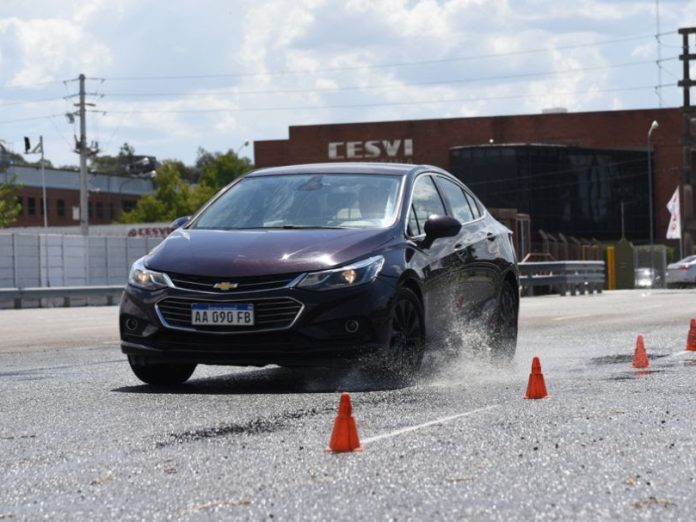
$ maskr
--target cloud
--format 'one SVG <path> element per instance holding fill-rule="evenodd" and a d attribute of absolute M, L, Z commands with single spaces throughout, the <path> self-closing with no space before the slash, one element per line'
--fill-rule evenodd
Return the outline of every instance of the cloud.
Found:
<path fill-rule="evenodd" d="M 10 78 L 6 85 L 30 85 L 53 80 L 69 71 L 91 70 L 97 65 L 103 67 L 111 62 L 111 54 L 108 46 L 95 40 L 86 27 L 89 19 L 100 2 L 96 2 L 89 8 L 77 8 L 73 17 L 63 18 L 41 18 L 23 19 L 16 17 L 0 19 L 0 43 L 2 47 L 10 50 L 13 61 L 0 64 L 3 77 Z"/>
<path fill-rule="evenodd" d="M 35 86 L 30 90 L 0 88 L 0 103 L 43 97 L 58 97 L 74 92 L 74 84 L 37 85 L 46 81 L 72 79 L 80 73 L 108 78 L 101 88 L 106 98 L 94 100 L 107 116 L 90 115 L 88 133 L 98 129 L 113 142 L 130 141 L 139 151 L 191 161 L 199 144 L 210 149 L 236 148 L 243 140 L 284 138 L 290 125 L 541 112 L 543 108 L 561 104 L 572 110 L 644 107 L 658 104 L 650 87 L 657 77 L 654 64 L 614 68 L 611 64 L 654 59 L 655 0 L 577 0 L 568 3 L 555 0 L 349 0 L 340 3 L 327 0 L 241 0 L 230 4 L 216 0 L 149 1 L 123 0 L 1 0 L 0 5 L 0 83 Z M 660 0 L 663 31 L 673 31 L 686 20 L 696 19 L 696 0 Z M 1 137 L 28 132 L 44 133 L 56 141 L 59 133 L 70 134 L 60 118 L 0 126 Z M 54 102 L 16 107 L 0 107 L 4 120 L 38 117 L 74 109 L 60 99 Z M 678 36 L 664 35 L 664 58 L 678 54 Z M 679 91 L 664 89 L 665 105 L 679 105 Z M 587 45 L 637 35 L 646 37 L 609 44 Z M 680 75 L 678 61 L 664 62 L 671 74 Z M 639 85 L 648 86 L 646 91 L 607 92 Z M 211 113 L 173 112 L 199 109 L 220 110 Z M 75 161 L 69 147 L 64 147 L 65 161 Z M 194 93 L 198 96 L 179 96 L 166 93 Z M 175 76 L 157 81 L 150 76 Z M 228 109 L 274 109 L 262 111 Z M 135 111 L 125 116 L 117 111 Z"/>

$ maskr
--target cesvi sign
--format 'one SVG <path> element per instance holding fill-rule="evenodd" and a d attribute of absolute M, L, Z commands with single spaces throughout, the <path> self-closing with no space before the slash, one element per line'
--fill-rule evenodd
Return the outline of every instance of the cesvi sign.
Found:
<path fill-rule="evenodd" d="M 168 227 L 141 227 L 139 228 L 132 228 L 128 230 L 128 237 L 166 237 L 170 231 Z"/>
<path fill-rule="evenodd" d="M 376 140 L 362 141 L 330 142 L 328 145 L 328 159 L 333 160 L 356 159 L 390 159 L 394 160 L 398 158 L 406 159 L 410 160 L 413 155 L 413 139 L 395 139 L 393 140 Z"/>

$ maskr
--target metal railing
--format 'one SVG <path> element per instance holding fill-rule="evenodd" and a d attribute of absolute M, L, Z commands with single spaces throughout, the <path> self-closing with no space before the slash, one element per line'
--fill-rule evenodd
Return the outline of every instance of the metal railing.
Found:
<path fill-rule="evenodd" d="M 520 276 L 520 283 L 524 295 L 533 296 L 536 288 L 545 287 L 563 296 L 568 292 L 572 295 L 596 292 L 601 293 L 605 284 L 605 263 L 601 261 L 554 261 L 552 262 L 524 262 L 519 264 Z M 99 286 L 32 287 L 18 288 L 0 288 L 0 302 L 14 301 L 14 308 L 22 308 L 26 300 L 39 301 L 43 299 L 63 299 L 62 306 L 71 306 L 74 298 L 105 298 L 107 306 L 115 304 L 120 297 L 124 289 L 124 285 L 103 285 Z"/>
<path fill-rule="evenodd" d="M 571 295 L 590 293 L 594 292 L 601 293 L 605 284 L 605 261 L 553 261 L 549 262 L 533 262 L 519 263 L 520 281 L 524 295 L 533 296 L 536 288 L 544 287 L 555 293 L 565 296 L 569 291 Z"/>
<path fill-rule="evenodd" d="M 105 298 L 107 306 L 115 304 L 122 294 L 124 289 L 124 285 L 104 285 L 102 286 L 82 286 L 60 287 L 38 287 L 16 288 L 0 288 L 0 302 L 5 301 L 14 301 L 14 308 L 22 308 L 25 300 L 39 301 L 43 299 L 58 298 L 63 300 L 62 306 L 68 307 L 72 305 L 72 299 L 77 298 L 85 299 L 92 298 Z"/>

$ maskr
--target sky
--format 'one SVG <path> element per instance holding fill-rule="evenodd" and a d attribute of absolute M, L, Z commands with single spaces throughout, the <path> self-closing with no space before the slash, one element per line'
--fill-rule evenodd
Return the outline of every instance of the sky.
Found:
<path fill-rule="evenodd" d="M 563 107 L 572 112 L 680 106 L 682 93 L 676 85 L 681 76 L 679 27 L 696 26 L 696 0 L 395 0 L 0 0 L 0 140 L 13 151 L 23 153 L 23 135 L 35 141 L 43 135 L 46 157 L 56 165 L 78 165 L 73 143 L 80 127 L 65 115 L 76 110 L 77 77 L 84 73 L 90 106 L 87 118 L 87 140 L 97 142 L 103 154 L 116 154 L 124 141 L 132 145 L 137 153 L 194 163 L 200 146 L 209 151 L 233 150 L 253 160 L 253 140 L 286 139 L 291 125 L 539 113 L 548 108 Z"/>

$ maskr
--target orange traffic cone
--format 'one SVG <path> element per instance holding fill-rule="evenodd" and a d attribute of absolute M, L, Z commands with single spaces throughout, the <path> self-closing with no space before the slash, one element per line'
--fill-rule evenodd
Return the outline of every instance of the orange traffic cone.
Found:
<path fill-rule="evenodd" d="M 329 445 L 326 451 L 337 452 L 349 452 L 362 450 L 359 439 L 356 426 L 355 419 L 352 414 L 351 398 L 347 392 L 341 394 L 338 413 L 334 425 Z"/>
<path fill-rule="evenodd" d="M 696 319 L 691 319 L 689 333 L 688 332 L 686 351 L 696 351 Z"/>
<path fill-rule="evenodd" d="M 638 335 L 636 342 L 636 346 L 633 360 L 632 365 L 635 368 L 649 368 L 649 360 L 645 349 L 643 335 Z"/>
<path fill-rule="evenodd" d="M 542 399 L 548 396 L 541 367 L 539 358 L 534 356 L 532 363 L 531 372 L 529 378 L 525 399 Z"/>

